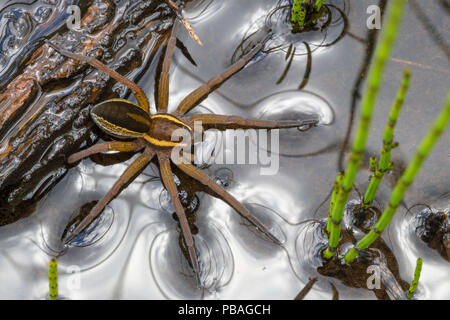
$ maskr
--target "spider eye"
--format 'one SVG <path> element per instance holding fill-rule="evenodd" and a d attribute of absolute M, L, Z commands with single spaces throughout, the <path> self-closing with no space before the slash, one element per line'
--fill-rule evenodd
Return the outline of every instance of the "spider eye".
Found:
<path fill-rule="evenodd" d="M 118 138 L 136 138 L 144 136 L 149 130 L 151 121 L 149 115 L 142 109 L 138 106 L 126 100 L 120 99 L 111 99 L 94 106 L 91 111 L 91 116 L 95 123 L 106 133 Z"/>

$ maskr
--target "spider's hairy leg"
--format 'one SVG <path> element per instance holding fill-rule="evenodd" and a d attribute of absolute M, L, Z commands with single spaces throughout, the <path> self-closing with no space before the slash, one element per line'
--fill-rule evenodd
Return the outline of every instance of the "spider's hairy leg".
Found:
<path fill-rule="evenodd" d="M 203 44 L 200 39 L 195 32 L 193 28 L 189 22 L 182 16 L 181 9 L 174 1 L 170 0 L 165 0 L 165 1 L 175 12 L 177 17 L 181 22 L 188 32 L 191 38 L 201 46 L 203 46 Z"/>
<path fill-rule="evenodd" d="M 186 113 L 204 99 L 219 86 L 231 76 L 242 68 L 260 51 L 263 46 L 264 42 L 260 42 L 248 53 L 238 61 L 227 69 L 221 74 L 217 76 L 212 78 L 205 84 L 193 91 L 185 98 L 181 102 L 173 114 L 177 117 L 180 117 Z"/>
<path fill-rule="evenodd" d="M 253 224 L 265 234 L 273 241 L 277 244 L 281 245 L 281 241 L 274 236 L 267 228 L 264 224 L 263 224 L 254 216 L 236 199 L 223 188 L 215 182 L 207 175 L 199 169 L 191 164 L 187 163 L 177 163 L 176 165 L 184 172 L 191 177 L 208 187 L 213 191 L 232 207 L 241 215 Z"/>
<path fill-rule="evenodd" d="M 232 128 L 241 128 L 270 129 L 293 128 L 307 126 L 312 126 L 318 123 L 318 119 L 294 120 L 261 120 L 247 119 L 242 117 L 211 114 L 197 114 L 187 118 L 188 122 L 192 124 L 197 121 L 201 123 L 202 127 L 206 130 L 212 128 L 220 130 L 224 130 Z"/>
<path fill-rule="evenodd" d="M 158 152 L 161 174 L 162 179 L 165 186 L 170 195 L 172 201 L 179 221 L 182 232 L 189 254 L 191 264 L 196 275 L 198 286 L 202 286 L 200 275 L 200 270 L 198 262 L 198 258 L 195 250 L 195 246 L 191 231 L 186 217 L 185 212 L 178 195 L 178 191 L 173 177 L 172 172 L 170 165 L 170 158 L 168 153 L 164 152 Z"/>
<path fill-rule="evenodd" d="M 137 151 L 141 150 L 145 146 L 145 142 L 140 139 L 136 139 L 138 140 L 128 142 L 120 141 L 111 141 L 103 143 L 98 144 L 86 149 L 73 154 L 68 158 L 67 162 L 70 164 L 74 163 L 80 160 L 90 156 L 101 152 L 110 151 L 128 152 Z"/>
<path fill-rule="evenodd" d="M 181 13 L 181 9 L 174 1 L 170 0 L 165 0 L 165 1 L 171 8 L 177 12 Z"/>
<path fill-rule="evenodd" d="M 77 54 L 64 50 L 47 40 L 45 40 L 46 44 L 47 44 L 55 50 L 62 55 L 72 59 L 89 63 L 90 65 L 107 74 L 117 81 L 128 87 L 132 91 L 136 98 L 140 107 L 148 113 L 149 113 L 149 102 L 147 97 L 143 90 L 134 82 L 121 75 L 104 64 L 98 60 L 94 58 Z"/>
<path fill-rule="evenodd" d="M 173 25 L 172 29 L 171 34 L 168 40 L 161 71 L 160 76 L 158 90 L 158 111 L 161 113 L 165 113 L 167 112 L 169 97 L 169 74 L 172 57 L 174 49 L 176 42 L 176 38 L 179 27 L 178 19 L 176 19 Z"/>
<path fill-rule="evenodd" d="M 78 224 L 74 230 L 65 241 L 67 243 L 73 239 L 85 229 L 95 218 L 99 216 L 108 203 L 115 197 L 119 194 L 123 187 L 133 179 L 136 175 L 139 172 L 148 165 L 155 153 L 151 148 L 147 147 L 141 155 L 129 166 L 127 168 L 122 174 L 109 191 L 103 198 L 98 201 L 96 205 L 92 208 L 88 215 Z"/>

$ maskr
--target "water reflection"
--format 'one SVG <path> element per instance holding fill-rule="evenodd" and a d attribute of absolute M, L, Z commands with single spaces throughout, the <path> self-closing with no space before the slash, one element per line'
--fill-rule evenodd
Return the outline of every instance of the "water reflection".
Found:
<path fill-rule="evenodd" d="M 171 298 L 183 298 L 187 297 L 199 299 L 200 298 L 219 297 L 222 287 L 226 286 L 231 279 L 234 271 L 234 258 L 230 247 L 226 238 L 220 230 L 222 228 L 210 221 L 208 223 L 199 223 L 199 233 L 194 237 L 200 264 L 200 277 L 204 288 L 198 288 L 193 271 L 180 249 L 180 231 L 172 229 L 159 233 L 154 239 L 151 245 L 150 252 L 150 265 L 153 276 L 159 287 L 166 297 Z"/>
<path fill-rule="evenodd" d="M 130 208 L 128 203 L 120 199 L 116 199 L 87 229 L 68 244 L 64 244 L 64 236 L 70 234 L 70 230 L 74 228 L 77 223 L 70 225 L 70 221 L 82 211 L 85 211 L 95 203 L 91 198 L 96 198 L 109 187 L 109 183 L 114 178 L 105 173 L 104 168 L 96 166 L 82 172 L 72 171 L 66 179 L 53 191 L 53 196 L 43 201 L 39 211 L 46 214 L 41 215 L 42 223 L 40 238 L 39 242 L 44 252 L 51 253 L 57 252 L 62 255 L 59 260 L 60 267 L 72 265 L 78 265 L 81 271 L 91 269 L 105 262 L 118 248 L 127 232 L 130 219 Z M 62 211 L 62 205 L 59 199 L 66 198 L 67 193 L 77 195 L 63 204 L 63 208 L 81 208 L 76 210 L 66 209 Z M 91 177 L 96 175 L 96 179 Z"/>

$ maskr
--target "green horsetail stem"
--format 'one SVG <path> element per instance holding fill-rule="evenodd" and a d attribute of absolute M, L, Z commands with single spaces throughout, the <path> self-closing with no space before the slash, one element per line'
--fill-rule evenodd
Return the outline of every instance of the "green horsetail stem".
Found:
<path fill-rule="evenodd" d="M 328 234 L 332 233 L 331 232 L 332 218 L 332 214 L 338 193 L 344 177 L 343 173 L 339 172 L 333 187 L 333 190 L 330 203 L 329 216 L 328 215 L 327 230 Z"/>
<path fill-rule="evenodd" d="M 303 5 L 303 0 L 294 0 L 292 8 L 291 18 L 291 22 L 296 26 L 304 27 L 303 26 L 305 21 L 306 15 L 306 9 Z"/>
<path fill-rule="evenodd" d="M 411 299 L 413 296 L 417 288 L 418 284 L 422 269 L 423 261 L 421 258 L 418 258 L 416 264 L 416 266 L 414 274 L 414 278 L 409 288 L 407 295 L 408 299 Z"/>
<path fill-rule="evenodd" d="M 412 160 L 398 182 L 396 184 L 389 200 L 389 204 L 371 231 L 366 235 L 357 243 L 356 248 L 354 247 L 346 254 L 344 258 L 347 263 L 352 262 L 358 254 L 358 252 L 367 248 L 377 239 L 389 224 L 402 200 L 404 194 L 414 180 L 424 161 L 445 129 L 450 119 L 450 94 L 449 92 L 445 104 L 433 125 L 421 142 Z"/>
<path fill-rule="evenodd" d="M 361 207 L 364 208 L 369 208 L 372 204 L 374 198 L 377 192 L 379 186 L 384 175 L 393 169 L 393 166 L 391 162 L 391 150 L 397 146 L 393 141 L 394 137 L 394 131 L 404 100 L 407 91 L 409 86 L 410 78 L 410 73 L 409 69 L 405 69 L 401 86 L 399 89 L 395 100 L 390 111 L 389 118 L 384 131 L 383 142 L 383 146 L 380 153 L 380 159 L 377 165 L 377 158 L 371 158 L 371 168 L 373 172 L 373 176 L 371 177 L 369 185 L 365 193 Z"/>
<path fill-rule="evenodd" d="M 381 83 L 384 69 L 397 35 L 401 22 L 406 2 L 405 0 L 393 0 L 390 3 L 385 24 L 380 41 L 377 45 L 373 62 L 370 67 L 368 78 L 363 97 L 362 102 L 361 114 L 352 148 L 350 160 L 346 169 L 343 182 L 339 191 L 332 215 L 328 248 L 323 253 L 324 258 L 329 259 L 333 257 L 336 251 L 340 237 L 340 225 L 346 203 L 353 186 L 363 153 L 368 136 L 372 115 Z"/>
<path fill-rule="evenodd" d="M 58 274 L 57 267 L 58 263 L 56 258 L 54 258 L 50 260 L 49 265 L 48 277 L 49 283 L 49 292 L 50 300 L 57 300 L 58 296 L 58 283 L 57 285 L 58 278 Z"/>
<path fill-rule="evenodd" d="M 324 2 L 326 1 L 324 0 L 316 0 L 315 7 L 316 5 L 317 11 L 318 12 L 319 12 L 321 8 L 322 7 Z"/>

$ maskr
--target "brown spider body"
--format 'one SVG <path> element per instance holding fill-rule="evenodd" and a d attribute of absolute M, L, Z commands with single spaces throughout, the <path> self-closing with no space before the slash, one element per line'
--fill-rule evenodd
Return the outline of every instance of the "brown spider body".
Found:
<path fill-rule="evenodd" d="M 163 113 L 159 113 L 151 116 L 139 106 L 127 100 L 121 99 L 110 99 L 99 104 L 93 107 L 91 111 L 91 116 L 97 126 L 111 136 L 121 139 L 142 138 L 146 141 L 153 147 L 157 149 L 168 149 L 172 148 L 182 141 L 172 140 L 173 134 L 176 130 L 183 129 L 193 132 L 191 127 L 183 121 L 172 115 Z"/>
<path fill-rule="evenodd" d="M 187 130 L 190 133 L 192 133 L 192 128 L 184 122 L 176 117 L 169 114 L 164 114 L 160 113 L 151 117 L 152 121 L 148 135 L 149 136 L 144 138 L 154 147 L 160 149 L 164 149 L 171 148 L 175 146 L 182 141 L 178 140 L 173 141 L 173 133 L 178 130 L 181 129 Z"/>
<path fill-rule="evenodd" d="M 108 134 L 119 139 L 126 139 L 144 137 L 149 132 L 151 125 L 151 120 L 148 114 L 141 108 L 135 104 L 126 100 L 120 99 L 113 99 L 102 102 L 91 109 L 91 116 L 96 125 Z"/>
<path fill-rule="evenodd" d="M 98 144 L 74 154 L 68 158 L 68 163 L 73 163 L 97 153 L 112 150 L 122 152 L 142 152 L 124 172 L 104 197 L 99 200 L 89 213 L 75 228 L 64 241 L 68 242 L 72 240 L 98 217 L 109 202 L 148 165 L 153 158 L 157 157 L 160 169 L 161 179 L 171 198 L 176 212 L 192 267 L 201 286 L 199 265 L 193 237 L 178 192 L 171 167 L 176 166 L 185 174 L 198 181 L 224 201 L 276 243 L 280 244 L 279 240 L 231 194 L 193 164 L 184 162 L 178 163 L 172 158 L 171 151 L 181 141 L 172 141 L 172 134 L 179 129 L 184 129 L 192 133 L 191 123 L 200 122 L 202 129 L 215 128 L 222 131 L 231 128 L 262 128 L 266 129 L 289 128 L 297 128 L 305 126 L 315 126 L 317 119 L 297 120 L 253 120 L 231 115 L 201 114 L 185 116 L 187 112 L 193 108 L 231 76 L 245 66 L 263 48 L 263 43 L 257 44 L 253 49 L 220 75 L 212 78 L 183 99 L 173 113 L 167 113 L 169 96 L 169 74 L 171 58 L 176 42 L 176 35 L 179 24 L 176 20 L 168 40 L 159 81 L 157 113 L 152 115 L 149 110 L 149 103 L 147 97 L 140 87 L 125 77 L 112 70 L 96 59 L 72 53 L 61 49 L 47 41 L 48 45 L 64 56 L 77 60 L 86 62 L 109 75 L 116 80 L 130 88 L 136 97 L 138 104 L 121 99 L 112 99 L 101 103 L 92 108 L 91 115 L 95 123 L 108 134 L 119 139 L 127 139 L 131 141 L 111 141 Z"/>

